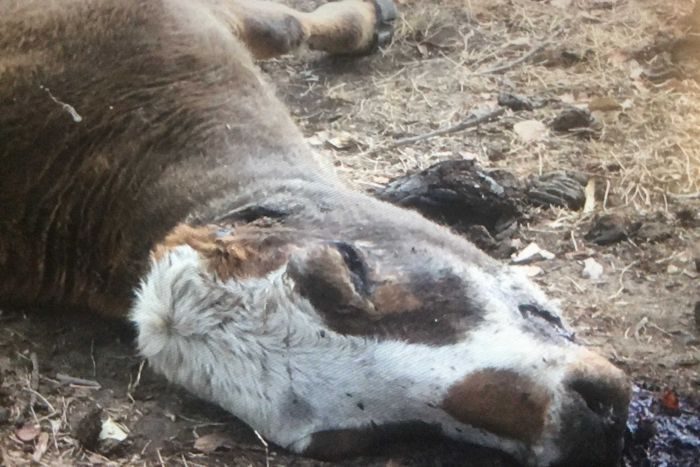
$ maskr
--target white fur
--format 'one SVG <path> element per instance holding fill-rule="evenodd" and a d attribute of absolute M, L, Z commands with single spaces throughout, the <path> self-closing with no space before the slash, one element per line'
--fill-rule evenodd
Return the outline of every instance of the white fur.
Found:
<path fill-rule="evenodd" d="M 564 402 L 561 381 L 574 352 L 562 352 L 562 344 L 548 344 L 524 333 L 515 323 L 519 287 L 531 287 L 528 282 L 511 275 L 495 276 L 474 268 L 464 269 L 463 274 L 489 292 L 479 296 L 487 320 L 463 342 L 439 347 L 387 340 L 339 335 L 327 328 L 308 302 L 294 294 L 292 281 L 281 268 L 264 278 L 222 282 L 208 274 L 196 250 L 182 245 L 154 264 L 143 282 L 131 317 L 139 329 L 138 348 L 156 370 L 200 397 L 217 403 L 274 442 L 295 451 L 303 451 L 314 432 L 342 428 L 365 427 L 373 423 L 419 420 L 440 424 L 449 436 L 500 449 L 528 463 L 545 464 L 559 455 L 551 438 L 556 435 L 559 406 Z M 512 369 L 529 376 L 553 390 L 547 430 L 553 432 L 533 448 L 456 422 L 438 408 L 450 387 L 474 371 L 487 368 Z M 509 289 L 500 296 L 490 292 Z"/>

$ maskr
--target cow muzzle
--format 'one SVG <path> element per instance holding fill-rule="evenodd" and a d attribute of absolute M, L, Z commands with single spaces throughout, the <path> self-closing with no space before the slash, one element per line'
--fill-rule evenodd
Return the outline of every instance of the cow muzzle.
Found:
<path fill-rule="evenodd" d="M 624 429 L 627 417 L 631 391 L 630 384 L 624 373 L 602 357 L 590 351 L 582 349 L 574 362 L 567 370 L 563 383 L 564 390 L 560 407 L 558 443 L 560 456 L 549 464 L 557 466 L 578 467 L 590 466 L 611 467 L 617 466 L 622 453 Z"/>

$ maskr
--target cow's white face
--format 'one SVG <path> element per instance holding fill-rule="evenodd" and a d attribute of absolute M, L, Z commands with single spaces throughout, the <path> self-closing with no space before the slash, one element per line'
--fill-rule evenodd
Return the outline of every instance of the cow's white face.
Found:
<path fill-rule="evenodd" d="M 314 238 L 301 241 L 284 228 L 272 234 L 252 229 L 239 234 L 219 227 L 179 228 L 156 253 L 152 269 L 143 282 L 132 316 L 139 330 L 139 348 L 155 369 L 199 396 L 222 405 L 278 445 L 313 456 L 328 457 L 349 454 L 391 434 L 418 427 L 432 433 L 438 431 L 452 438 L 499 448 L 530 465 L 614 465 L 619 456 L 628 400 L 628 385 L 624 374 L 600 357 L 574 343 L 555 306 L 531 282 L 513 270 L 486 257 L 465 242 L 430 223 L 433 234 L 404 236 L 398 243 L 356 231 L 345 233 L 342 241 Z M 405 229 L 415 229 L 423 220 L 411 219 Z"/>

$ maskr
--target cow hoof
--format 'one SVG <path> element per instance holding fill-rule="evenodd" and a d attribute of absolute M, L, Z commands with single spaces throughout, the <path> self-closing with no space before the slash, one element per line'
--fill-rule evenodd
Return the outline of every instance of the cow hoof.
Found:
<path fill-rule="evenodd" d="M 373 0 L 375 7 L 377 21 L 376 23 L 373 43 L 370 52 L 374 52 L 379 48 L 389 44 L 392 41 L 394 32 L 394 22 L 397 17 L 397 11 L 393 0 Z"/>

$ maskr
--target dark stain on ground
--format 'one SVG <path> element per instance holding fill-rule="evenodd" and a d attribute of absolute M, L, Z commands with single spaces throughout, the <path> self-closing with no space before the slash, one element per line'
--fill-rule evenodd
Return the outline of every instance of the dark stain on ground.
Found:
<path fill-rule="evenodd" d="M 669 402 L 664 402 L 664 397 L 657 392 L 635 387 L 625 436 L 624 460 L 623 465 L 627 467 L 690 467 L 699 465 L 700 459 L 700 401 L 680 398 L 674 407 L 669 407 Z"/>

